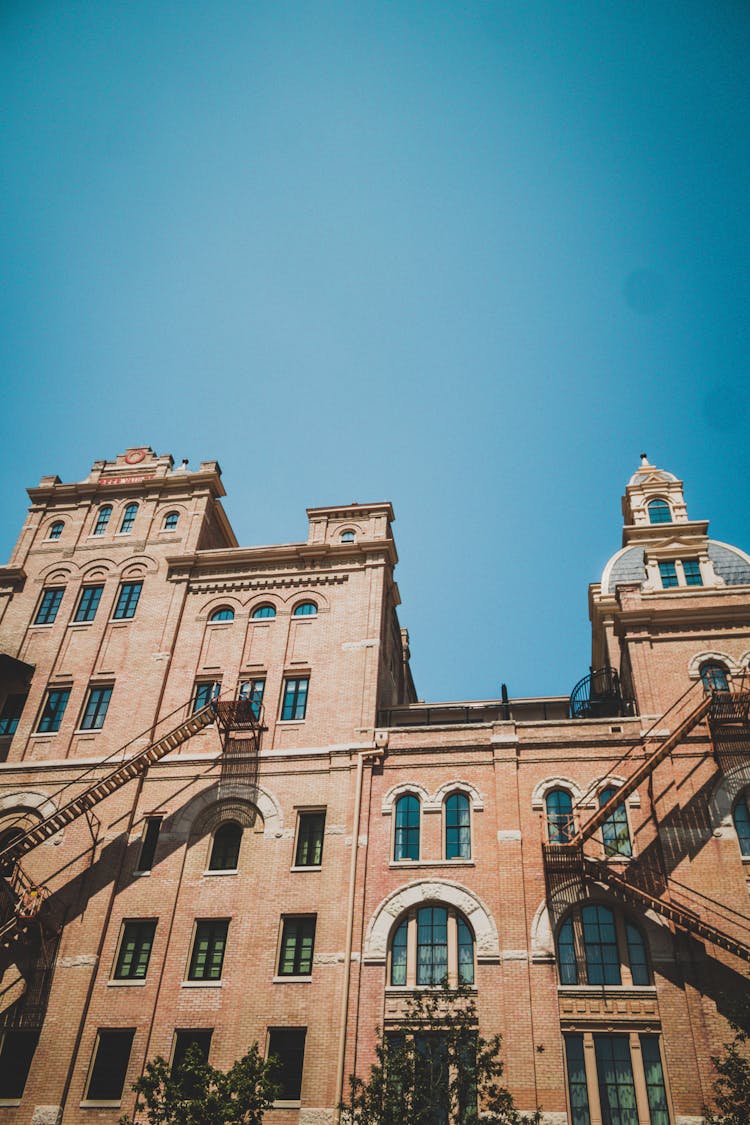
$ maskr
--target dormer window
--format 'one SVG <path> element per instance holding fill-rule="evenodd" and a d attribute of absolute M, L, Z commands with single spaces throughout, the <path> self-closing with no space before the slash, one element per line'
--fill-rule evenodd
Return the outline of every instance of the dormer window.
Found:
<path fill-rule="evenodd" d="M 660 524 L 672 522 L 672 513 L 669 505 L 664 499 L 654 499 L 648 503 L 647 508 L 649 520 L 650 524 Z"/>
<path fill-rule="evenodd" d="M 673 561 L 661 561 L 658 565 L 662 583 L 662 587 L 665 589 L 676 587 L 679 585 L 676 568 L 676 563 Z"/>

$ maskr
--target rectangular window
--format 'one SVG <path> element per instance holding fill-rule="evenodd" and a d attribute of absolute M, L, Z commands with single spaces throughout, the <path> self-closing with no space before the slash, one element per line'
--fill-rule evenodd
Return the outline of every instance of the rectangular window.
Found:
<path fill-rule="evenodd" d="M 229 922 L 225 920 L 203 920 L 196 923 L 188 975 L 189 981 L 213 981 L 221 979 Z"/>
<path fill-rule="evenodd" d="M 94 620 L 104 587 L 101 585 L 83 586 L 82 588 L 74 617 L 74 622 L 90 622 Z"/>
<path fill-rule="evenodd" d="M 144 830 L 139 857 L 136 870 L 140 872 L 146 872 L 152 869 L 157 843 L 163 817 L 147 817 Z"/>
<path fill-rule="evenodd" d="M 565 1035 L 569 1096 L 571 1112 L 571 1125 L 590 1125 L 590 1116 L 584 1057 L 583 1035 Z"/>
<path fill-rule="evenodd" d="M 173 1070 L 181 1066 L 189 1049 L 195 1045 L 201 1051 L 204 1061 L 208 1061 L 211 1040 L 213 1029 L 176 1029 L 175 1031 L 171 1065 Z"/>
<path fill-rule="evenodd" d="M 284 918 L 278 970 L 278 976 L 311 976 L 316 922 L 316 916 Z"/>
<path fill-rule="evenodd" d="M 321 866 L 322 858 L 325 818 L 325 811 L 299 812 L 297 843 L 295 857 L 295 867 Z"/>
<path fill-rule="evenodd" d="M 0 736 L 4 736 L 13 735 L 16 730 L 27 698 L 27 694 L 14 694 L 7 696 L 0 714 Z"/>
<path fill-rule="evenodd" d="M 114 619 L 130 619 L 134 617 L 142 589 L 143 582 L 121 583 L 113 616 Z"/>
<path fill-rule="evenodd" d="M 624 1034 L 618 1035 L 595 1035 L 594 1040 L 599 1090 L 603 1119 L 618 1125 L 637 1125 L 638 1121 L 637 1107 L 628 1036 Z"/>
<path fill-rule="evenodd" d="M 35 617 L 33 623 L 35 625 L 41 625 L 51 624 L 55 621 L 62 599 L 64 591 L 64 587 L 54 588 L 50 587 L 44 591 Z"/>
<path fill-rule="evenodd" d="M 37 733 L 53 733 L 59 730 L 65 710 L 69 701 L 70 693 L 70 688 L 62 688 L 58 689 L 48 689 L 37 727 Z"/>
<path fill-rule="evenodd" d="M 688 559 L 682 561 L 683 570 L 687 586 L 703 586 L 699 562 L 697 559 Z"/>
<path fill-rule="evenodd" d="M 5 1032 L 0 1050 L 0 1100 L 21 1100 L 40 1034 L 39 1029 L 10 1029 Z"/>
<path fill-rule="evenodd" d="M 140 980 L 146 977 L 156 926 L 156 921 L 128 921 L 123 923 L 121 938 L 113 976 L 115 980 Z"/>
<path fill-rule="evenodd" d="M 300 1101 L 305 1047 L 306 1028 L 274 1028 L 269 1030 L 268 1057 L 274 1056 L 280 1064 L 276 1079 L 280 1087 L 278 1101 Z"/>
<path fill-rule="evenodd" d="M 663 588 L 678 587 L 678 581 L 675 562 L 671 561 L 658 563 Z"/>
<path fill-rule="evenodd" d="M 305 720 L 309 680 L 309 677 L 285 678 L 281 720 Z"/>
<path fill-rule="evenodd" d="M 79 729 L 86 730 L 97 730 L 103 727 L 113 690 L 112 684 L 104 686 L 90 687 L 88 696 L 81 719 Z"/>
<path fill-rule="evenodd" d="M 193 713 L 202 709 L 212 700 L 217 698 L 220 692 L 221 684 L 217 681 L 206 681 L 195 684 L 195 693 L 193 699 Z"/>
<path fill-rule="evenodd" d="M 265 687 L 265 677 L 248 681 L 242 682 L 239 689 L 239 698 L 243 700 L 250 700 L 253 712 L 256 718 L 260 718 L 262 704 Z"/>
<path fill-rule="evenodd" d="M 122 1097 L 135 1030 L 131 1029 L 99 1029 L 95 1046 L 85 1097 L 85 1101 L 98 1102 L 119 1102 Z"/>
<path fill-rule="evenodd" d="M 651 1125 L 670 1125 L 665 1085 L 658 1039 L 655 1035 L 641 1035 L 640 1039 L 649 1106 L 651 1121 Z"/>

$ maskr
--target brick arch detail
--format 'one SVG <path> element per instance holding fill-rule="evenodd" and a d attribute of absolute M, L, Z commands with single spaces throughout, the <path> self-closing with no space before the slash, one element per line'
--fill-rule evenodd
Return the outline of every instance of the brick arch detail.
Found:
<path fill-rule="evenodd" d="M 158 572 L 158 563 L 153 557 L 145 555 L 134 555 L 122 562 L 119 569 L 122 578 L 135 578 L 142 577 L 146 574 L 152 574 Z"/>
<path fill-rule="evenodd" d="M 585 795 L 585 802 L 586 806 L 594 807 L 598 802 L 598 795 L 601 790 L 610 787 L 620 788 L 624 784 L 626 779 L 620 775 L 605 774 L 593 780 L 587 789 Z M 640 808 L 641 804 L 640 795 L 636 789 L 625 801 L 626 806 Z"/>
<path fill-rule="evenodd" d="M 738 662 L 732 657 L 726 653 L 714 651 L 702 651 L 691 658 L 688 664 L 688 671 L 690 678 L 696 680 L 700 678 L 700 669 L 703 664 L 716 663 L 723 665 L 731 675 L 739 675 L 742 671 L 742 659 Z"/>
<path fill-rule="evenodd" d="M 241 803 L 235 796 L 221 799 L 218 781 L 192 799 L 176 816 L 171 830 L 173 834 L 187 838 L 194 835 L 194 827 L 203 815 L 208 814 L 208 820 L 211 820 L 211 807 L 219 804 L 233 810 Z M 280 805 L 275 797 L 265 789 L 257 787 L 254 801 L 246 804 L 256 806 L 264 825 L 264 836 L 280 836 L 283 829 L 283 818 Z"/>
<path fill-rule="evenodd" d="M 382 800 L 382 814 L 387 815 L 392 813 L 396 802 L 400 797 L 408 795 L 414 795 L 418 797 L 422 808 L 430 804 L 430 795 L 427 789 L 420 785 L 415 783 L 399 783 L 387 791 Z"/>
<path fill-rule="evenodd" d="M 580 803 L 584 796 L 584 792 L 578 783 L 567 777 L 556 776 L 545 778 L 537 784 L 532 792 L 531 803 L 533 810 L 544 811 L 546 796 L 552 789 L 563 789 L 569 792 L 573 800 L 574 805 Z"/>
<path fill-rule="evenodd" d="M 478 812 L 484 810 L 484 800 L 480 792 L 473 784 L 461 779 L 456 779 L 447 782 L 440 786 L 431 797 L 430 803 L 434 809 L 440 809 L 447 797 L 454 793 L 459 792 L 469 797 L 473 811 Z"/>
<path fill-rule="evenodd" d="M 730 836 L 734 834 L 734 827 L 732 813 L 736 800 L 743 791 L 750 786 L 750 762 L 735 766 L 722 775 L 709 799 L 709 813 L 711 824 L 715 834 L 719 836 Z"/>
<path fill-rule="evenodd" d="M 475 893 L 457 882 L 440 879 L 416 881 L 400 888 L 384 899 L 376 909 L 368 925 L 364 944 L 363 957 L 364 962 L 383 962 L 386 957 L 389 938 L 395 921 L 409 908 L 432 901 L 454 907 L 466 917 L 474 931 L 477 961 L 498 961 L 500 955 L 497 929 L 491 914 L 487 907 Z"/>
<path fill-rule="evenodd" d="M 5 831 L 17 824 L 23 831 L 27 831 L 43 820 L 57 812 L 57 805 L 45 794 L 29 790 L 6 793 L 0 799 L 0 833 Z M 63 833 L 59 832 L 51 841 L 57 845 L 62 841 Z"/>
<path fill-rule="evenodd" d="M 235 797 L 230 799 L 220 800 L 203 810 L 192 823 L 190 835 L 193 840 L 209 834 L 213 835 L 223 824 L 234 822 L 240 825 L 243 829 L 248 828 L 260 833 L 264 832 L 264 822 L 262 814 L 256 804 L 251 801 Z"/>
<path fill-rule="evenodd" d="M 78 574 L 80 569 L 77 564 L 71 562 L 61 563 L 58 561 L 39 571 L 38 579 L 41 587 L 56 581 L 63 582 L 68 582 Z"/>

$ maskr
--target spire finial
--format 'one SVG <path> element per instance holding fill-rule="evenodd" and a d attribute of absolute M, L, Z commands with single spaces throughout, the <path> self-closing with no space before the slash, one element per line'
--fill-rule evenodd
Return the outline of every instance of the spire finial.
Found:
<path fill-rule="evenodd" d="M 645 452 L 640 454 L 641 466 L 644 467 L 649 464 L 647 455 Z"/>

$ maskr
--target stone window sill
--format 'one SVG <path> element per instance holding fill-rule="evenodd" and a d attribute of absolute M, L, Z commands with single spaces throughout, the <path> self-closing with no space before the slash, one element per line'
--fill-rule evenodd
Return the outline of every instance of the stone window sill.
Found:
<path fill-rule="evenodd" d="M 311 983 L 312 979 L 312 975 L 283 975 L 281 976 L 274 976 L 272 979 L 274 983 Z"/>
<path fill-rule="evenodd" d="M 181 988 L 219 988 L 223 987 L 223 980 L 207 981 L 202 981 L 181 981 Z"/>
<path fill-rule="evenodd" d="M 146 985 L 146 978 L 141 979 L 114 979 L 107 981 L 107 987 L 142 987 Z"/>

